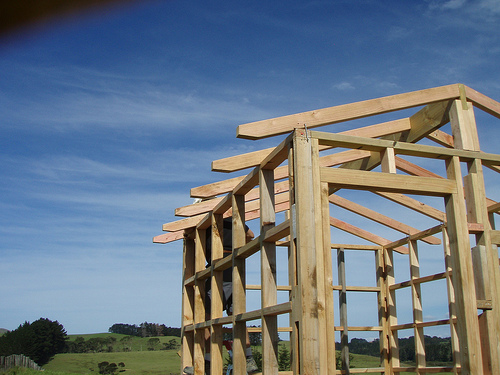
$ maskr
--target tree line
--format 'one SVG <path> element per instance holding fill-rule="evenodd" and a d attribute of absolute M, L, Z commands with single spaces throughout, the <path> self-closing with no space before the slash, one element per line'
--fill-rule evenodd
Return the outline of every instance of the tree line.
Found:
<path fill-rule="evenodd" d="M 49 362 L 55 354 L 63 352 L 65 348 L 67 338 L 67 334 L 63 326 L 56 321 L 52 321 L 43 317 L 32 323 L 26 321 L 15 330 L 6 333 L 0 337 L 0 356 L 8 356 L 14 354 L 23 354 L 31 359 L 41 366 Z"/>
<path fill-rule="evenodd" d="M 453 353 L 452 352 L 451 339 L 432 336 L 424 336 L 426 359 L 428 361 L 451 362 Z M 372 341 L 368 341 L 364 339 L 354 338 L 349 343 L 349 352 L 355 354 L 361 354 L 379 357 L 380 353 L 380 343 L 378 339 Z M 401 361 L 415 362 L 415 345 L 414 336 L 406 338 L 401 338 L 398 340 L 399 346 L 399 356 Z M 340 344 L 336 343 L 336 349 L 340 351 Z"/>
<path fill-rule="evenodd" d="M 113 333 L 122 334 L 131 336 L 144 337 L 171 336 L 181 337 L 181 328 L 168 327 L 163 324 L 143 322 L 138 325 L 132 324 L 116 323 L 109 327 L 108 332 Z"/>
<path fill-rule="evenodd" d="M 71 341 L 67 341 L 64 352 L 68 353 L 89 353 L 118 352 L 120 351 L 125 352 L 132 351 L 133 343 L 137 338 L 131 335 L 122 337 L 118 340 L 114 337 L 110 336 L 104 337 L 93 337 L 86 340 L 80 336 Z M 158 337 L 150 337 L 144 344 L 144 348 L 151 351 L 160 350 L 169 350 L 178 349 L 179 345 L 178 340 L 172 339 L 162 344 Z"/>

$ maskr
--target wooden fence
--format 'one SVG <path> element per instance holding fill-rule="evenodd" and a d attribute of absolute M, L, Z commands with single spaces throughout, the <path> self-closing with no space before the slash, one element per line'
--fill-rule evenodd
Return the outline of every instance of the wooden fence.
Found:
<path fill-rule="evenodd" d="M 24 355 L 18 355 L 14 354 L 9 356 L 0 356 L 0 369 L 4 369 L 6 370 L 17 366 L 22 367 L 43 371 L 43 369 L 38 364 L 28 357 Z"/>

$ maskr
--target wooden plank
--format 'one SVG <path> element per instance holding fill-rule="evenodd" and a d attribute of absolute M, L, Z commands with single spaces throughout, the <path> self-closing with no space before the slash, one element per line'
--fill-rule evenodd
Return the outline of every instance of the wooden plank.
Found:
<path fill-rule="evenodd" d="M 210 324 L 210 353 L 211 357 L 210 366 L 210 373 L 222 373 L 223 367 L 223 337 L 222 326 Z M 222 271 L 212 270 L 211 287 L 211 305 L 210 320 L 221 318 L 223 313 L 223 275 Z M 210 229 L 211 233 L 211 264 L 224 257 L 223 250 L 223 216 L 220 214 L 212 214 L 212 224 Z"/>
<path fill-rule="evenodd" d="M 489 204 L 487 208 L 489 213 L 493 213 L 492 212 L 496 213 L 500 212 L 500 202 L 496 203 Z"/>
<path fill-rule="evenodd" d="M 456 306 L 455 289 L 452 278 L 452 264 L 450 242 L 447 228 L 444 225 L 443 230 L 443 245 L 445 268 L 446 281 L 448 296 L 448 309 L 449 317 L 448 321 L 450 326 L 450 334 L 452 350 L 452 355 L 454 366 L 455 368 L 460 367 L 460 357 L 458 353 L 460 349 L 459 340 L 456 323 L 457 316 L 456 313 Z M 455 369 L 454 374 L 458 373 Z"/>
<path fill-rule="evenodd" d="M 452 105 L 450 112 L 450 122 L 454 139 L 455 147 L 461 150 L 470 150 L 479 151 L 479 138 L 478 140 L 476 125 L 474 117 L 473 108 L 471 103 L 467 103 L 468 110 L 463 110 L 461 101 L 455 100 Z"/>
<path fill-rule="evenodd" d="M 391 241 L 362 229 L 355 226 L 347 223 L 336 218 L 330 217 L 330 225 L 338 229 L 342 230 L 376 244 L 383 246 L 389 244 Z M 401 246 L 393 249 L 405 255 L 408 251 L 405 247 Z"/>
<path fill-rule="evenodd" d="M 162 234 L 157 236 L 153 237 L 153 243 L 159 243 L 164 244 L 168 243 L 184 238 L 184 230 L 179 230 L 179 231 Z"/>
<path fill-rule="evenodd" d="M 246 293 L 245 289 L 246 281 L 246 263 L 245 258 L 236 258 L 235 249 L 245 246 L 246 240 L 244 202 L 244 195 L 232 195 L 232 213 L 233 211 L 232 232 L 233 260 L 233 354 L 233 373 L 236 375 L 246 375 L 246 323 L 243 321 L 236 321 L 235 316 L 246 313 Z"/>
<path fill-rule="evenodd" d="M 348 371 L 350 366 L 349 363 L 348 331 L 347 302 L 346 276 L 345 271 L 345 264 L 344 249 L 341 248 L 337 250 L 338 283 L 340 287 L 339 294 L 339 309 L 340 323 L 343 327 L 341 334 L 341 338 L 340 342 L 341 348 L 341 354 L 342 370 Z"/>
<path fill-rule="evenodd" d="M 415 199 L 400 193 L 395 193 L 376 191 L 374 193 L 406 207 L 438 221 L 445 222 L 445 213 L 442 211 L 430 206 L 423 203 Z"/>
<path fill-rule="evenodd" d="M 430 235 L 436 234 L 442 231 L 443 225 L 444 224 L 441 224 L 434 227 L 415 233 L 411 234 L 408 236 L 398 240 L 394 241 L 391 243 L 384 246 L 384 248 L 388 249 L 389 248 L 397 248 L 398 246 L 402 246 L 407 244 L 408 242 L 413 241 L 422 240 Z"/>
<path fill-rule="evenodd" d="M 403 193 L 420 195 L 443 196 L 456 192 L 456 186 L 453 182 L 443 179 L 430 178 L 424 177 L 400 175 L 385 173 L 353 170 L 337 168 L 321 168 L 321 177 L 322 181 L 327 182 L 336 188 L 346 188 L 362 190 Z"/>
<path fill-rule="evenodd" d="M 205 328 L 195 329 L 194 352 L 194 369 L 195 375 L 203 375 L 205 371 L 204 353 L 205 351 Z M 205 281 L 196 279 L 195 281 L 194 308 L 194 324 L 205 322 L 205 306 L 204 302 L 205 294 Z M 196 273 L 200 272 L 205 269 L 205 263 L 206 229 L 196 229 L 195 248 L 195 258 L 194 260 Z"/>
<path fill-rule="evenodd" d="M 454 148 L 454 143 L 453 136 L 445 132 L 438 129 L 425 136 L 429 139 L 445 147 Z"/>
<path fill-rule="evenodd" d="M 393 290 L 397 290 L 403 288 L 409 287 L 413 284 L 418 284 L 439 280 L 444 279 L 448 276 L 446 272 L 441 272 L 443 273 L 439 273 L 422 277 L 417 277 L 410 280 L 405 281 L 401 282 L 391 285 L 390 289 Z"/>
<path fill-rule="evenodd" d="M 377 251 L 383 248 L 381 247 L 383 246 L 366 245 L 348 244 L 342 244 L 332 243 L 331 246 L 332 249 L 344 248 L 344 250 L 358 250 Z"/>
<path fill-rule="evenodd" d="M 498 254 L 497 250 L 492 251 L 492 245 L 489 228 L 489 222 L 482 164 L 478 158 L 468 163 L 468 174 L 463 178 L 468 220 L 467 221 L 483 225 L 484 229 L 476 233 L 476 245 L 472 250 L 472 256 L 477 300 L 491 299 L 492 310 L 483 311 L 484 329 L 480 330 L 482 341 L 481 346 L 483 358 L 484 373 L 500 373 L 500 322 L 499 318 L 500 304 L 499 298 L 500 282 L 499 268 L 497 264 Z M 450 111 L 450 115 L 453 135 L 456 140 L 456 147 L 479 151 L 479 144 L 473 108 L 469 102 L 466 106 L 459 106 L 455 102 Z"/>
<path fill-rule="evenodd" d="M 343 290 L 353 292 L 380 292 L 380 288 L 378 287 L 357 286 L 345 286 L 345 289 L 344 286 L 342 285 L 334 285 L 333 287 L 332 285 L 332 290 L 341 291 Z"/>
<path fill-rule="evenodd" d="M 489 164 L 500 165 L 500 155 L 487 153 L 476 151 L 471 151 L 459 149 L 450 149 L 441 147 L 416 144 L 405 142 L 398 142 L 382 139 L 376 139 L 321 132 L 311 131 L 311 137 L 318 138 L 320 144 L 327 145 L 334 147 L 343 147 L 378 152 L 385 152 L 386 149 L 393 148 L 397 154 L 437 159 L 443 159 L 455 156 L 459 156 L 461 161 L 471 161 L 476 159 L 480 159 Z"/>
<path fill-rule="evenodd" d="M 477 317 L 476 301 L 469 236 L 467 228 L 465 200 L 463 190 L 460 163 L 457 156 L 447 161 L 447 175 L 450 180 L 455 180 L 457 184 L 457 192 L 451 195 L 445 199 L 448 232 L 450 237 L 450 245 L 452 257 L 453 281 L 455 288 L 457 311 L 457 324 L 460 346 L 461 365 L 464 371 L 474 374 L 479 374 L 483 372 L 481 358 L 481 350 L 479 338 L 479 327 Z"/>
<path fill-rule="evenodd" d="M 397 325 L 396 292 L 390 288 L 395 282 L 395 275 L 393 255 L 393 249 L 388 249 L 383 251 L 384 257 L 385 271 L 386 275 L 385 286 L 385 294 L 387 298 L 386 305 L 387 317 L 386 321 L 387 327 L 384 328 L 384 332 L 388 333 L 388 347 L 385 349 L 388 351 L 389 361 L 389 368 L 392 372 L 392 369 L 400 365 L 399 350 L 398 331 L 391 329 Z"/>
<path fill-rule="evenodd" d="M 413 313 L 413 321 L 415 325 L 414 330 L 415 352 L 415 359 L 417 368 L 425 367 L 426 365 L 425 353 L 424 332 L 423 327 L 417 326 L 421 323 L 423 323 L 423 315 L 421 293 L 421 283 L 415 283 L 412 281 L 420 278 L 420 269 L 418 254 L 417 241 L 410 241 L 408 245 L 409 251 L 409 263 L 411 282 L 412 309 Z"/>
<path fill-rule="evenodd" d="M 261 295 L 261 305 L 263 309 L 277 304 L 276 258 L 276 245 L 272 242 L 262 242 L 260 255 L 261 281 L 262 288 Z M 278 372 L 278 325 L 276 316 L 269 316 L 261 315 L 262 327 L 262 368 L 264 373 L 274 374 Z M 276 215 L 274 209 L 274 171 L 271 169 L 261 169 L 259 173 L 260 203 L 260 218 L 261 236 L 265 236 L 267 231 L 271 229 L 275 226 Z M 286 155 L 288 155 L 288 149 L 286 149 Z"/>
<path fill-rule="evenodd" d="M 365 207 L 334 194 L 329 197 L 330 202 L 349 211 L 374 221 L 405 234 L 415 234 L 420 232 L 419 230 L 398 221 Z M 440 244 L 441 242 L 439 238 L 433 237 L 426 237 L 421 240 L 430 244 Z"/>
<path fill-rule="evenodd" d="M 290 233 L 290 220 L 288 219 L 280 224 L 271 228 L 267 230 L 263 237 L 263 241 L 266 242 L 275 242 L 289 235 Z"/>
<path fill-rule="evenodd" d="M 366 117 L 377 114 L 381 114 L 393 111 L 410 108 L 459 97 L 458 85 L 453 85 L 445 86 L 390 96 L 347 104 L 290 115 L 267 120 L 239 125 L 237 129 L 237 138 L 258 139 L 287 133 L 297 128 L 303 128 L 305 123 L 310 128 Z"/>
<path fill-rule="evenodd" d="M 500 103 L 484 95 L 469 87 L 465 86 L 466 95 L 468 100 L 472 101 L 473 104 L 478 108 L 500 119 Z"/>
<path fill-rule="evenodd" d="M 387 295 L 388 289 L 386 283 L 386 269 L 384 259 L 384 249 L 380 249 L 374 252 L 375 257 L 376 277 L 377 287 L 379 290 L 377 293 L 379 330 L 379 343 L 380 363 L 384 368 L 386 374 L 391 372 L 390 371 L 389 351 L 390 345 L 389 337 L 391 333 L 388 324 L 388 316 L 387 312 L 388 308 L 387 303 L 388 299 Z"/>
<path fill-rule="evenodd" d="M 410 117 L 411 130 L 398 133 L 382 137 L 382 139 L 394 142 L 405 142 L 409 143 L 416 142 L 448 122 L 448 102 L 439 102 L 437 103 L 429 104 Z M 369 159 L 361 161 L 354 161 L 346 163 L 341 168 L 363 170 L 370 170 L 376 167 L 380 164 L 380 153 L 373 154 Z"/>
<path fill-rule="evenodd" d="M 195 294 L 193 286 L 187 286 L 185 282 L 195 274 L 195 245 L 194 240 L 190 238 L 185 238 L 183 246 L 183 267 L 182 276 L 183 284 L 182 303 L 182 317 L 181 340 L 181 367 L 182 369 L 188 366 L 194 366 L 194 332 L 186 332 L 186 326 L 194 324 L 194 304 Z"/>
<path fill-rule="evenodd" d="M 294 135 L 293 152 L 293 167 L 294 185 L 293 190 L 295 198 L 295 210 L 293 216 L 295 222 L 293 226 L 297 230 L 292 232 L 296 236 L 297 268 L 298 295 L 295 299 L 294 309 L 297 309 L 298 338 L 299 346 L 299 373 L 314 375 L 321 373 L 321 363 L 319 343 L 318 299 L 317 278 L 316 263 L 317 265 L 316 249 L 319 244 L 316 243 L 316 230 L 315 213 L 315 195 L 312 171 L 312 152 L 311 143 L 304 131 L 295 131 Z"/>
<path fill-rule="evenodd" d="M 163 225 L 163 231 L 173 232 L 177 232 L 184 229 L 196 227 L 199 222 L 203 219 L 207 217 L 211 216 L 206 214 L 201 214 L 192 217 L 171 222 L 164 224 Z"/>
<path fill-rule="evenodd" d="M 273 148 L 267 148 L 269 149 L 260 150 L 213 161 L 212 164 L 212 171 L 224 172 L 226 173 L 233 172 L 253 167 L 260 165 L 265 158 L 275 149 Z M 405 131 L 411 129 L 409 118 L 404 118 L 396 120 L 368 126 L 345 131 L 338 133 L 342 134 L 374 138 Z M 320 150 L 330 149 L 326 146 L 324 147 L 320 147 Z"/>
<path fill-rule="evenodd" d="M 318 264 L 324 268 L 318 267 L 318 272 L 322 272 L 324 276 L 324 280 L 322 282 L 324 285 L 325 305 L 324 309 L 325 313 L 325 325 L 326 343 L 325 347 L 327 357 L 326 361 L 327 373 L 330 374 L 336 371 L 335 346 L 335 336 L 330 334 L 333 330 L 335 324 L 334 317 L 334 299 L 331 291 L 331 287 L 333 283 L 333 270 L 331 244 L 331 230 L 329 221 L 330 213 L 330 204 L 328 200 L 329 192 L 328 184 L 322 182 L 321 187 L 321 222 L 320 224 L 322 232 L 322 257 L 318 257 Z"/>
<path fill-rule="evenodd" d="M 394 148 L 390 147 L 385 149 L 380 152 L 381 164 L 382 172 L 387 173 L 397 173 L 396 169 L 395 156 Z"/>
<path fill-rule="evenodd" d="M 395 160 L 397 169 L 402 171 L 411 175 L 425 177 L 444 178 L 439 175 L 421 167 L 413 163 L 399 157 L 396 157 Z"/>
<path fill-rule="evenodd" d="M 192 188 L 190 191 L 190 196 L 194 198 L 210 198 L 220 194 L 221 191 L 227 192 L 230 191 L 243 180 L 246 176 L 235 177 L 230 179 L 224 180 L 201 186 Z"/>
<path fill-rule="evenodd" d="M 242 182 L 245 176 L 244 176 L 216 182 L 201 186 L 191 189 L 191 197 L 210 198 L 217 195 L 225 194 L 234 190 L 236 186 Z M 352 161 L 362 159 L 371 155 L 371 152 L 360 150 L 349 150 L 321 157 L 320 162 L 321 166 L 333 166 Z M 288 166 L 283 166 L 275 169 L 275 174 L 274 179 L 277 180 L 288 178 Z M 201 211 L 197 210 L 194 210 L 188 206 L 182 208 L 182 210 L 176 211 L 176 216 L 190 216 Z M 258 189 L 249 191 L 247 200 L 256 199 L 258 198 Z M 277 183 L 276 187 L 277 191 L 285 185 Z M 206 209 L 202 212 L 209 212 Z M 188 210 L 189 214 L 184 212 Z M 221 198 L 212 198 L 215 199 L 223 199 Z M 255 171 L 253 176 L 255 179 Z"/>
<path fill-rule="evenodd" d="M 500 245 L 500 230 L 493 230 L 489 233 L 491 233 L 491 239 L 493 244 Z"/>

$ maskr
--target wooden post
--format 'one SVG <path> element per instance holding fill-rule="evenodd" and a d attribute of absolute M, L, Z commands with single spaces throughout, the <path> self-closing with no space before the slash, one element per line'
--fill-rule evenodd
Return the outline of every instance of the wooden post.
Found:
<path fill-rule="evenodd" d="M 388 336 L 389 345 L 387 349 L 389 351 L 388 355 L 389 359 L 390 372 L 391 374 L 394 368 L 400 366 L 398 336 L 398 331 L 392 330 L 392 326 L 398 325 L 397 324 L 396 295 L 396 291 L 390 288 L 395 282 L 394 270 L 393 251 L 392 249 L 387 249 L 384 251 L 385 255 L 386 279 L 387 313 L 388 313 L 387 321 L 388 329 L 387 329 L 389 337 Z"/>
<path fill-rule="evenodd" d="M 318 257 L 318 265 L 322 266 L 322 273 L 325 279 L 321 281 L 324 285 L 324 292 L 325 296 L 324 300 L 325 320 L 326 329 L 325 329 L 327 373 L 332 375 L 336 370 L 335 346 L 334 323 L 334 312 L 333 283 L 332 252 L 331 245 L 330 218 L 329 188 L 327 183 L 321 183 L 321 194 L 322 204 L 321 208 L 322 214 L 322 232 L 323 236 L 322 241 L 322 257 Z"/>
<path fill-rule="evenodd" d="M 194 369 L 195 375 L 204 375 L 205 371 L 204 353 L 205 351 L 205 328 L 195 329 L 194 358 Z M 194 323 L 201 323 L 205 321 L 205 306 L 204 302 L 205 298 L 205 280 L 196 280 L 194 298 Z M 196 228 L 195 251 L 195 273 L 199 272 L 205 269 L 206 230 L 204 229 Z"/>
<path fill-rule="evenodd" d="M 290 208 L 287 215 L 290 222 L 290 231 L 288 251 L 288 274 L 289 284 L 291 287 L 289 297 L 292 304 L 292 311 L 290 315 L 290 325 L 291 329 L 290 338 L 290 349 L 291 369 L 294 374 L 300 374 L 299 363 L 299 340 L 298 333 L 299 311 L 298 307 L 300 303 L 300 298 L 297 298 L 299 289 L 298 286 L 298 273 L 297 262 L 296 239 L 295 189 L 294 166 L 294 154 L 293 147 L 289 147 L 288 154 L 289 191 L 289 200 Z"/>
<path fill-rule="evenodd" d="M 413 282 L 420 277 L 417 241 L 409 241 L 409 256 L 411 284 L 412 303 L 413 309 L 413 320 L 415 325 L 414 330 L 414 335 L 416 362 L 417 369 L 426 366 L 424 336 L 424 331 L 422 327 L 418 327 L 418 323 L 423 323 L 423 316 L 421 294 L 421 288 L 419 283 Z"/>
<path fill-rule="evenodd" d="M 375 259 L 377 282 L 377 286 L 381 290 L 377 293 L 378 301 L 378 311 L 379 325 L 383 328 L 379 334 L 380 350 L 381 366 L 384 367 L 386 375 L 390 373 L 389 351 L 390 345 L 390 328 L 388 324 L 388 299 L 387 295 L 388 289 L 386 282 L 386 269 L 384 259 L 384 249 L 381 248 L 375 252 Z"/>
<path fill-rule="evenodd" d="M 341 343 L 341 350 L 342 370 L 345 371 L 345 374 L 349 374 L 349 358 L 348 335 L 347 303 L 346 281 L 345 268 L 345 264 L 344 249 L 340 247 L 337 251 L 338 282 L 342 289 L 339 292 L 339 308 L 340 324 L 342 327 L 340 345 Z"/>
<path fill-rule="evenodd" d="M 232 234 L 233 256 L 233 318 L 246 312 L 246 295 L 245 287 L 246 283 L 245 278 L 245 259 L 234 257 L 234 249 L 238 248 L 244 245 L 246 241 L 245 226 L 245 220 L 244 195 L 232 195 Z M 233 320 L 233 375 L 246 375 L 246 357 L 245 353 L 246 347 L 246 322 Z"/>
<path fill-rule="evenodd" d="M 223 370 L 223 339 L 222 326 L 211 323 L 210 330 L 210 355 L 211 359 L 210 364 L 210 370 L 211 374 L 221 374 Z M 212 271 L 211 286 L 211 320 L 222 317 L 223 307 L 223 271 Z M 221 214 L 212 214 L 211 239 L 211 264 L 214 264 L 216 260 L 223 258 L 223 218 Z"/>
<path fill-rule="evenodd" d="M 296 237 L 298 292 L 296 296 L 296 303 L 293 310 L 297 309 L 296 322 L 298 334 L 299 358 L 299 373 L 310 375 L 321 374 L 320 366 L 321 360 L 320 356 L 321 350 L 319 340 L 320 335 L 319 331 L 316 246 L 317 248 L 316 236 L 315 199 L 319 199 L 318 192 L 314 191 L 312 164 L 312 140 L 308 136 L 305 130 L 296 130 L 294 134 L 293 145 L 295 209 L 294 216 L 294 232 L 292 237 Z M 326 373 L 327 369 L 323 367 L 323 372 Z"/>
<path fill-rule="evenodd" d="M 195 263 L 194 264 L 195 244 L 193 239 L 187 236 L 184 238 L 183 249 L 183 265 L 182 288 L 182 329 L 181 336 L 182 340 L 181 347 L 181 373 L 185 366 L 193 366 L 194 354 L 194 332 L 185 332 L 185 327 L 188 325 L 193 324 L 194 314 L 194 287 L 186 285 L 185 283 L 187 279 L 194 275 Z"/>
<path fill-rule="evenodd" d="M 261 241 L 261 303 L 262 309 L 277 304 L 276 260 L 276 246 L 274 242 L 265 242 Z M 277 360 L 278 350 L 278 327 L 276 315 L 269 316 L 261 315 L 262 327 L 262 369 L 264 374 L 278 374 L 278 364 Z M 261 240 L 267 231 L 275 226 L 274 189 L 274 170 L 260 169 L 259 174 L 260 200 L 260 212 Z"/>
<path fill-rule="evenodd" d="M 459 158 L 455 156 L 446 161 L 446 167 L 448 179 L 456 181 L 458 191 L 445 198 L 445 205 L 447 217 L 447 224 L 450 241 L 450 246 L 455 293 L 457 320 L 457 330 L 459 337 L 462 374 L 479 374 L 483 373 L 476 299 L 475 287 L 470 248 L 465 202 Z"/>
<path fill-rule="evenodd" d="M 454 374 L 458 374 L 458 368 L 461 367 L 459 351 L 460 347 L 458 337 L 456 318 L 457 318 L 456 313 L 455 290 L 453 282 L 452 263 L 449 237 L 447 228 L 443 226 L 443 244 L 446 274 L 446 278 L 448 297 L 449 314 L 450 334 L 451 339 Z"/>
<path fill-rule="evenodd" d="M 476 246 L 472 248 L 475 281 L 477 298 L 491 303 L 491 310 L 483 310 L 483 316 L 484 323 L 480 326 L 485 328 L 480 330 L 482 345 L 483 364 L 485 374 L 500 374 L 500 271 L 498 265 L 498 251 L 493 246 L 490 233 L 491 227 L 486 204 L 486 197 L 482 165 L 481 160 L 475 159 L 468 163 L 468 174 L 464 178 L 465 197 L 467 204 L 467 210 L 468 222 L 483 224 L 484 231 L 476 234 Z M 455 101 L 450 110 L 450 121 L 456 148 L 465 150 L 480 151 L 475 118 L 472 104 L 464 101 Z"/>

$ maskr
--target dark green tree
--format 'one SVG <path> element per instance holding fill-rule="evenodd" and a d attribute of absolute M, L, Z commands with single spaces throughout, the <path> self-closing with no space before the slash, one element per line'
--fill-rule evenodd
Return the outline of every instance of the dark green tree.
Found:
<path fill-rule="evenodd" d="M 0 337 L 0 355 L 23 354 L 27 356 L 40 365 L 46 364 L 55 354 L 64 352 L 66 344 L 67 334 L 63 326 L 56 321 L 52 321 L 41 317 L 40 319 L 32 323 L 26 322 L 18 327 L 17 329 L 7 333 Z"/>
<path fill-rule="evenodd" d="M 147 342 L 148 350 L 154 351 L 155 350 L 159 347 L 160 343 L 160 339 L 156 337 L 154 338 L 150 338 Z"/>
<path fill-rule="evenodd" d="M 108 375 L 117 374 L 115 373 L 119 371 L 121 372 L 125 370 L 119 370 L 119 368 L 124 368 L 125 364 L 121 361 L 118 365 L 115 363 L 110 363 L 106 361 L 98 363 L 99 373 L 100 374 L 104 375 Z"/>
<path fill-rule="evenodd" d="M 280 345 L 278 351 L 278 363 L 279 371 L 289 371 L 291 366 L 291 359 L 290 352 L 287 347 L 288 346 L 282 345 Z"/>

